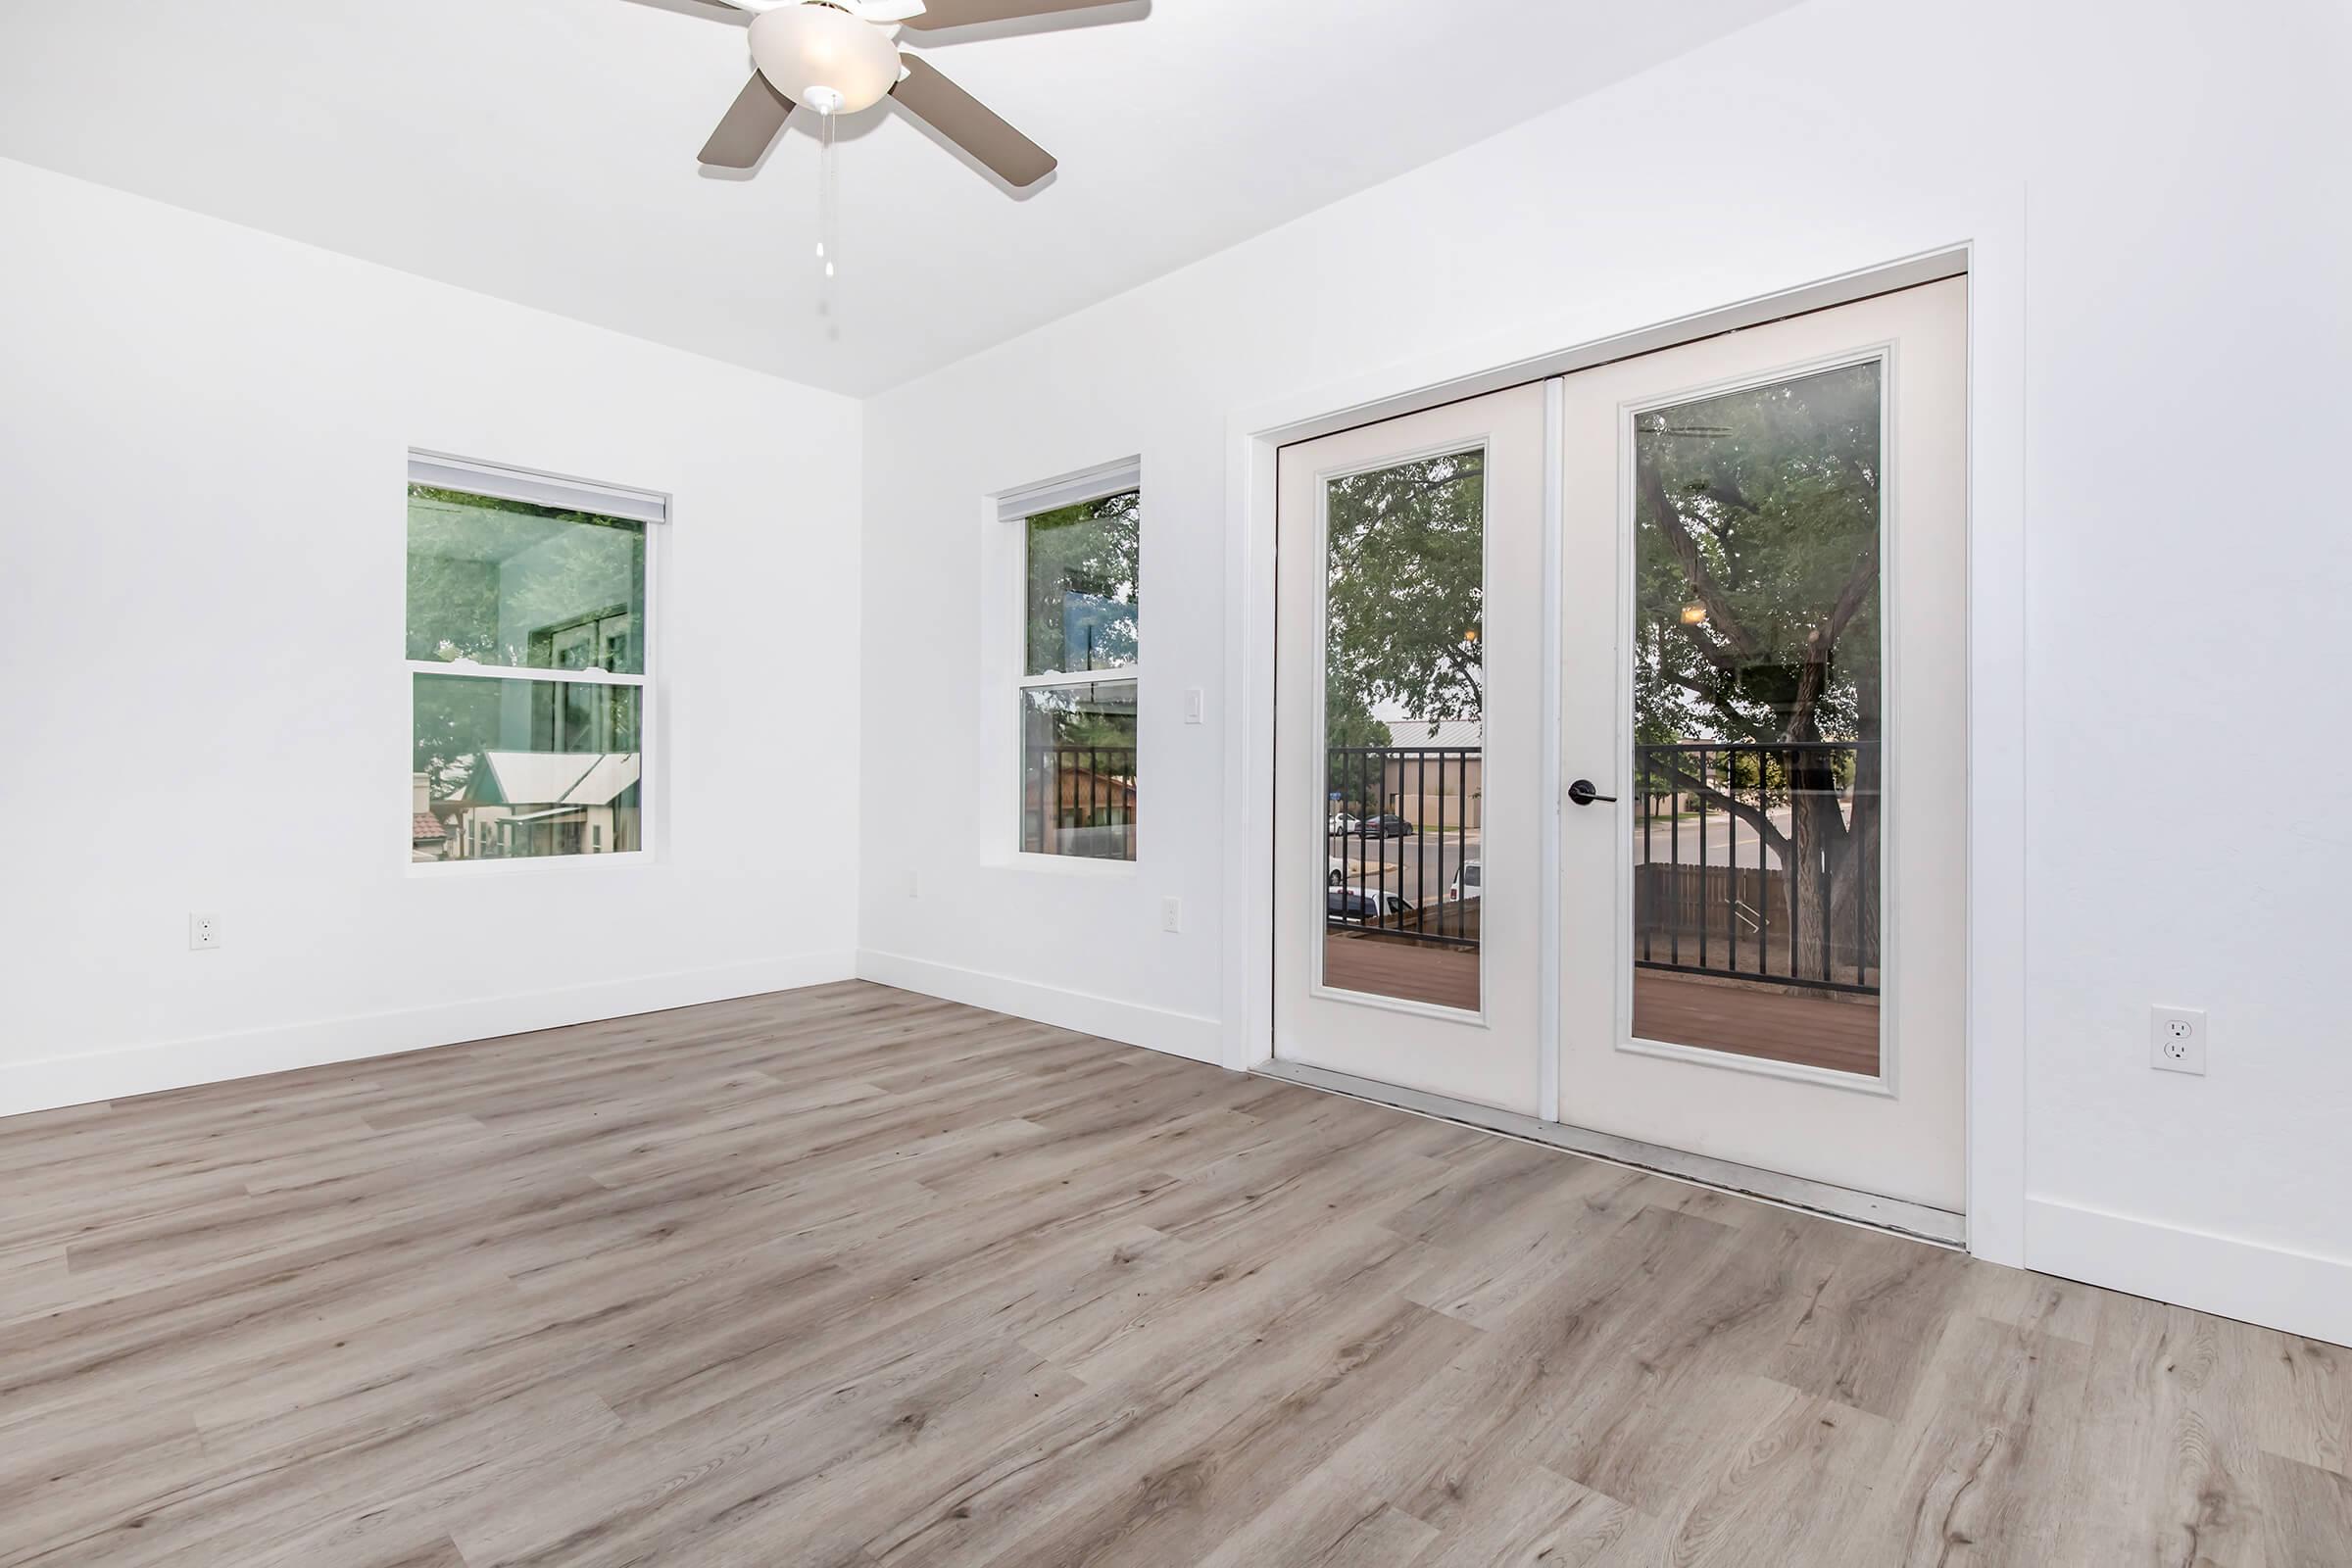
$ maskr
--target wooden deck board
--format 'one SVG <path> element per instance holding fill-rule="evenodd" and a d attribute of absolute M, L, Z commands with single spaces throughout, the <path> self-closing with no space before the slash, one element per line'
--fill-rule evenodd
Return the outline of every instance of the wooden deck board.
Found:
<path fill-rule="evenodd" d="M 1635 973 L 1634 1032 L 1640 1038 L 1698 1047 L 1768 1059 L 1873 1076 L 1879 1071 L 1880 1008 L 1876 997 L 1833 997 L 1727 983 L 1642 968 Z"/>
<path fill-rule="evenodd" d="M 1778 1564 L 2339 1563 L 2352 1531 L 2340 1400 L 2351 1351 L 2055 1280 L 1386 1109 L 856 982 L 0 1121 L 11 1221 L 0 1260 L 0 1565 L 211 1568 L 624 1568 L 1282 1564 Z"/>
<path fill-rule="evenodd" d="M 1638 1037 L 1870 1076 L 1878 1072 L 1881 1012 L 1876 997 L 1838 997 L 1780 990 L 1649 969 L 1636 969 L 1633 1027 Z M 1404 999 L 1475 1011 L 1479 1007 L 1482 979 L 1480 953 L 1352 932 L 1332 932 L 1325 937 L 1324 981 L 1333 989 Z"/>

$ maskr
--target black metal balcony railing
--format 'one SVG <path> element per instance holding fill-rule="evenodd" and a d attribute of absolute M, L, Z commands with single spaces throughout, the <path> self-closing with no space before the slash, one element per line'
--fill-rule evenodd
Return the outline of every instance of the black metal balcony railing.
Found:
<path fill-rule="evenodd" d="M 1877 742 L 1689 743 L 1637 747 L 1633 758 L 1635 963 L 1642 968 L 1771 982 L 1812 990 L 1874 994 L 1880 990 L 1880 821 Z M 1475 950 L 1480 940 L 1483 881 L 1483 753 L 1479 748 L 1336 747 L 1328 749 L 1327 929 L 1384 933 L 1420 943 Z"/>
<path fill-rule="evenodd" d="M 1876 994 L 1879 990 L 1879 754 L 1877 742 L 1692 743 L 1637 747 L 1634 756 L 1636 963 L 1642 968 L 1781 982 L 1808 989 Z"/>
<path fill-rule="evenodd" d="M 1027 853 L 1113 859 L 1135 858 L 1138 754 L 1132 749 L 1033 746 L 1025 749 L 1020 848 Z"/>
<path fill-rule="evenodd" d="M 1483 751 L 1474 747 L 1333 747 L 1327 755 L 1327 930 L 1391 933 L 1433 945 L 1475 951 L 1479 943 L 1482 880 Z"/>

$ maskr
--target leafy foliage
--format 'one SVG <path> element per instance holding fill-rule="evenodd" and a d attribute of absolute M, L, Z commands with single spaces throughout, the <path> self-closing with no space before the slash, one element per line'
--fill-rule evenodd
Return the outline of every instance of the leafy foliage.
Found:
<path fill-rule="evenodd" d="M 1641 415 L 1635 429 L 1638 631 L 1637 734 L 1643 742 L 1851 739 L 1877 733 L 1880 685 L 1879 549 L 1881 432 L 1878 367 L 1874 362 Z"/>
<path fill-rule="evenodd" d="M 1372 716 L 1383 706 L 1430 718 L 1478 718 L 1483 711 L 1483 670 L 1479 648 L 1484 573 L 1484 452 L 1475 450 L 1422 459 L 1330 481 L 1327 492 L 1326 705 L 1330 745 L 1388 744 L 1387 726 Z"/>
<path fill-rule="evenodd" d="M 1136 682 L 1124 679 L 1066 686 L 1027 688 L 1021 695 L 1024 744 L 1028 750 L 1071 749 L 1091 754 L 1084 764 L 1112 775 L 1131 775 L 1137 743 Z"/>
<path fill-rule="evenodd" d="M 1133 663 L 1138 660 L 1140 598 L 1140 493 L 1131 491 L 1032 515 L 1026 521 L 1026 672 L 1031 674 L 1109 668 Z"/>
<path fill-rule="evenodd" d="M 1140 492 L 1129 491 L 1031 515 L 1025 523 L 1025 669 L 1028 674 L 1116 669 L 1136 663 L 1139 656 L 1140 593 Z M 1102 755 L 1090 764 L 1111 773 L 1132 773 L 1136 746 L 1135 686 L 1131 679 L 1031 689 L 1023 694 L 1023 731 L 1026 748 L 1078 748 Z"/>
<path fill-rule="evenodd" d="M 1681 754 L 1647 751 L 1649 776 L 1635 781 L 1643 794 L 1693 796 L 1748 824 L 1788 871 L 1791 893 L 1791 961 L 1795 973 L 1827 976 L 1833 960 L 1866 973 L 1878 960 L 1882 760 L 1879 754 L 1883 678 L 1880 549 L 1882 459 L 1881 367 L 1873 361 L 1639 415 L 1636 421 L 1637 740 L 1646 745 L 1709 740 L 1804 748 L 1730 756 L 1705 771 Z M 1851 750 L 1809 743 L 1854 741 Z"/>

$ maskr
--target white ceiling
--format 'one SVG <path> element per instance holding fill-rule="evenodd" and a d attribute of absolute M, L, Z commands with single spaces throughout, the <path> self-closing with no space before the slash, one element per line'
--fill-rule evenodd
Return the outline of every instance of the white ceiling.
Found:
<path fill-rule="evenodd" d="M 906 35 L 910 44 L 1062 160 L 1046 183 L 1018 198 L 888 105 L 846 122 L 839 160 L 845 268 L 831 316 L 821 313 L 814 266 L 816 143 L 801 116 L 752 178 L 703 174 L 694 155 L 750 72 L 739 13 L 676 0 L 0 0 L 0 154 L 504 298 L 853 395 L 871 394 L 1106 297 L 1788 7 L 1787 0 L 1130 0 L 1067 20 Z"/>

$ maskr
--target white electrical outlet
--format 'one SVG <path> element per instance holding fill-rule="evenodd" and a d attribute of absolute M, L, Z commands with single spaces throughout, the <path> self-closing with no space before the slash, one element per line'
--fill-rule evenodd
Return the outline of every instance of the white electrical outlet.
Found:
<path fill-rule="evenodd" d="M 2206 1071 L 2208 1020 L 2205 1010 L 2158 1005 L 2151 1009 L 2151 1065 L 2158 1070 L 2203 1075 Z"/>
<path fill-rule="evenodd" d="M 218 915 L 191 912 L 188 918 L 188 944 L 191 951 L 208 951 L 220 949 L 221 943 L 220 924 Z"/>
<path fill-rule="evenodd" d="M 1163 930 L 1170 933 L 1180 933 L 1182 928 L 1180 900 L 1173 897 L 1162 899 L 1162 922 Z"/>

